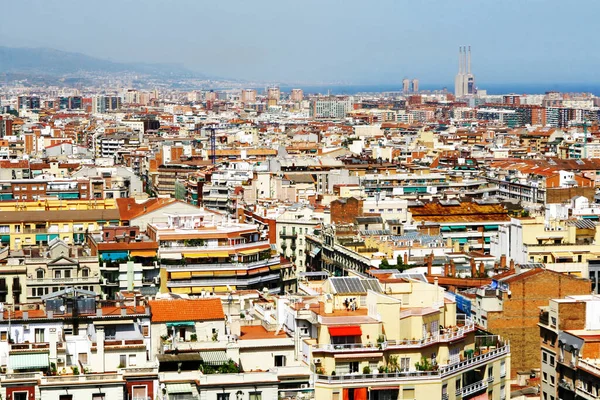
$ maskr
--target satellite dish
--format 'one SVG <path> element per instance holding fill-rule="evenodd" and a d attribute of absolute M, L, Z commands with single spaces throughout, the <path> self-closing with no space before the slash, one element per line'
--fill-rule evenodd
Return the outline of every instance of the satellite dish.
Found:
<path fill-rule="evenodd" d="M 166 387 L 165 383 L 161 383 L 160 385 L 161 389 L 165 389 Z"/>
<path fill-rule="evenodd" d="M 63 305 L 62 304 L 59 308 L 60 311 L 63 312 L 65 311 L 65 306 Z"/>

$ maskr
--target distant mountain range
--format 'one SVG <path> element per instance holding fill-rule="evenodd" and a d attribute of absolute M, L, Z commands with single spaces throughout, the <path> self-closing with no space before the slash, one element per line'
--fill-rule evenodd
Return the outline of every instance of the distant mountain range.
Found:
<path fill-rule="evenodd" d="M 73 75 L 84 73 L 123 73 L 127 72 L 164 78 L 173 78 L 177 77 L 202 79 L 207 77 L 199 73 L 193 72 L 178 64 L 125 63 L 115 62 L 89 56 L 79 53 L 68 52 L 46 48 L 13 48 L 0 46 L 0 73 L 39 74 L 58 76 Z"/>

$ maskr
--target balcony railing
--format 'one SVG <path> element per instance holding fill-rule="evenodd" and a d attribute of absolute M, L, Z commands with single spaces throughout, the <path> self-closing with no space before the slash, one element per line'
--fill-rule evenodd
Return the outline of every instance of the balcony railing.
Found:
<path fill-rule="evenodd" d="M 83 382 L 106 381 L 118 381 L 122 380 L 122 375 L 117 373 L 102 373 L 100 374 L 93 374 L 71 375 L 49 376 L 45 376 L 45 383 L 50 384 L 56 384 L 64 382 Z"/>
<path fill-rule="evenodd" d="M 411 371 L 391 373 L 355 374 L 333 375 L 317 375 L 317 381 L 328 383 L 334 383 L 342 381 L 368 381 L 403 380 L 426 379 L 439 379 L 465 370 L 486 363 L 491 360 L 509 353 L 510 349 L 509 344 L 481 355 L 473 357 L 463 361 L 439 367 L 437 371 Z M 487 379 L 461 389 L 461 393 L 470 387 L 479 384 L 485 384 L 486 388 L 488 384 Z M 472 392 L 465 393 L 461 396 L 465 396 Z M 457 397 L 459 395 L 457 390 Z"/>
<path fill-rule="evenodd" d="M 466 325 L 455 330 L 447 329 L 443 333 L 430 336 L 426 338 L 413 340 L 390 340 L 379 343 L 371 344 L 364 344 L 360 343 L 350 344 L 329 344 L 313 345 L 313 351 L 342 352 L 371 351 L 384 350 L 390 348 L 415 348 L 427 346 L 435 343 L 451 341 L 462 338 L 467 334 L 475 330 L 475 326 L 473 320 L 467 320 Z"/>
<path fill-rule="evenodd" d="M 593 373 L 597 375 L 600 375 L 600 363 L 591 362 L 583 358 L 578 359 L 578 364 L 579 368 L 581 368 Z"/>
<path fill-rule="evenodd" d="M 540 312 L 539 319 L 539 323 L 545 325 L 549 325 L 549 312 L 545 311 L 546 312 Z"/>
<path fill-rule="evenodd" d="M 252 268 L 264 266 L 268 266 L 275 265 L 280 263 L 280 257 L 272 257 L 268 259 L 244 263 L 245 262 L 233 263 L 222 263 L 200 264 L 171 265 L 167 264 L 161 264 L 161 268 L 162 267 L 166 268 L 169 273 L 173 270 L 183 270 L 187 271 L 200 270 L 210 270 L 228 268 L 228 267 L 237 269 L 242 268 Z"/>
<path fill-rule="evenodd" d="M 487 389 L 488 385 L 488 384 L 487 380 L 483 380 L 472 384 L 456 390 L 456 396 L 459 397 L 465 397 L 480 391 Z"/>
<path fill-rule="evenodd" d="M 247 243 L 242 244 L 222 246 L 182 246 L 178 245 L 168 246 L 160 246 L 159 252 L 189 252 L 200 251 L 198 252 L 207 251 L 233 251 L 250 248 L 262 246 L 269 246 L 270 249 L 270 243 L 267 241 L 261 241 L 257 242 Z"/>
<path fill-rule="evenodd" d="M 11 344 L 10 347 L 10 351 L 12 352 L 25 351 L 32 351 L 39 350 L 46 351 L 50 348 L 50 344 L 45 342 L 43 343 L 25 343 Z"/>
<path fill-rule="evenodd" d="M 456 363 L 447 365 L 440 368 L 440 372 L 442 376 L 446 376 L 451 375 L 464 369 L 484 363 L 490 360 L 509 353 L 510 351 L 510 347 L 508 344 L 498 348 L 490 351 L 484 354 L 466 359 L 467 360 L 460 361 Z"/>
<path fill-rule="evenodd" d="M 375 380 L 403 380 L 426 379 L 438 379 L 439 375 L 438 371 L 407 371 L 405 372 L 375 374 L 355 374 L 333 375 L 317 375 L 317 379 L 318 381 L 330 383 L 345 382 L 370 381 Z"/>

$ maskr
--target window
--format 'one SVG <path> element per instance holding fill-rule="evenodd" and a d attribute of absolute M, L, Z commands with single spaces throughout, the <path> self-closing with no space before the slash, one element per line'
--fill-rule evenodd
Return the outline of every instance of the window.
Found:
<path fill-rule="evenodd" d="M 103 393 L 96 393 L 92 394 L 92 400 L 105 400 L 105 394 Z"/>
<path fill-rule="evenodd" d="M 59 400 L 73 400 L 73 395 L 60 395 L 59 398 Z"/>
<path fill-rule="evenodd" d="M 83 268 L 81 272 L 81 276 L 85 278 L 89 277 L 89 269 L 87 268 Z"/>
<path fill-rule="evenodd" d="M 402 392 L 403 395 L 403 399 L 407 400 L 411 400 L 416 398 L 415 395 L 415 389 L 413 388 L 404 388 Z"/>
<path fill-rule="evenodd" d="M 136 366 L 136 356 L 135 354 L 131 354 L 130 356 L 129 354 L 129 366 Z"/>
<path fill-rule="evenodd" d="M 37 269 L 36 272 L 37 279 L 43 279 L 45 274 L 44 270 L 42 269 Z"/>
<path fill-rule="evenodd" d="M 70 278 L 71 276 L 71 270 L 67 270 L 63 271 L 65 272 L 65 278 Z"/>
<path fill-rule="evenodd" d="M 409 371 L 410 365 L 410 357 L 404 357 L 400 359 L 400 370 L 403 372 Z"/>
<path fill-rule="evenodd" d="M 548 353 L 544 352 L 542 354 L 542 361 L 543 363 L 547 363 L 547 354 Z"/>
<path fill-rule="evenodd" d="M 285 366 L 286 362 L 286 357 L 283 355 L 276 355 L 274 358 L 274 366 L 277 367 L 281 367 Z"/>
<path fill-rule="evenodd" d="M 54 278 L 57 279 L 61 279 L 61 271 L 59 270 L 55 270 L 54 273 Z"/>
<path fill-rule="evenodd" d="M 550 366 L 554 366 L 555 364 L 555 358 L 554 356 L 550 356 Z"/>
<path fill-rule="evenodd" d="M 7 331 L 1 331 L 0 334 L 0 341 L 6 341 L 7 339 Z"/>
<path fill-rule="evenodd" d="M 334 392 L 332 396 L 332 400 L 340 400 L 340 392 Z"/>
<path fill-rule="evenodd" d="M 86 353 L 79 353 L 78 355 L 78 359 L 81 364 L 86 365 L 88 364 L 88 354 Z"/>
<path fill-rule="evenodd" d="M 543 372 L 543 376 L 542 380 L 543 382 L 547 382 L 547 373 L 545 372 Z"/>
<path fill-rule="evenodd" d="M 500 374 L 502 378 L 506 376 L 506 362 L 504 361 L 501 362 L 500 370 Z"/>
<path fill-rule="evenodd" d="M 228 393 L 218 393 L 216 399 L 219 400 L 229 400 L 230 398 L 230 394 Z"/>
<path fill-rule="evenodd" d="M 147 387 L 148 386 L 145 385 L 141 386 L 133 386 L 132 389 L 132 400 L 146 400 L 147 398 Z"/>
<path fill-rule="evenodd" d="M 22 392 L 13 392 L 12 396 L 13 400 L 28 400 L 28 394 L 30 394 L 26 391 Z"/>
<path fill-rule="evenodd" d="M 550 384 L 553 385 L 555 384 L 555 377 L 554 375 L 550 375 Z"/>
<path fill-rule="evenodd" d="M 262 396 L 261 392 L 250 392 L 249 395 L 249 400 L 262 400 Z"/>
<path fill-rule="evenodd" d="M 41 343 L 45 342 L 45 329 L 41 328 L 36 328 L 35 331 L 35 342 L 37 343 Z"/>
<path fill-rule="evenodd" d="M 493 378 L 494 374 L 493 373 L 493 366 L 489 366 L 488 369 L 488 378 Z"/>
<path fill-rule="evenodd" d="M 149 335 L 149 327 L 145 325 L 143 325 L 142 328 L 142 333 L 144 337 L 150 336 Z"/>
<path fill-rule="evenodd" d="M 119 366 L 122 368 L 126 367 L 126 361 L 127 363 L 126 355 L 121 355 L 119 356 L 120 361 Z"/>

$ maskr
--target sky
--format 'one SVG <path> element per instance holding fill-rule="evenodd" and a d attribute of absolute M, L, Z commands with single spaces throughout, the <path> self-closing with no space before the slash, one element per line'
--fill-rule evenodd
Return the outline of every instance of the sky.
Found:
<path fill-rule="evenodd" d="M 600 82 L 600 53 L 597 49 L 598 27 L 595 19 L 600 9 L 599 0 L 388 0 L 211 0 L 0 0 L 3 17 L 0 26 L 0 45 L 12 47 L 47 47 L 122 62 L 178 63 L 207 75 L 246 80 L 315 84 L 327 83 L 368 84 L 398 83 L 404 78 L 418 78 L 422 84 L 452 84 L 457 70 L 459 45 L 472 45 L 472 68 L 478 82 L 499 83 Z"/>

